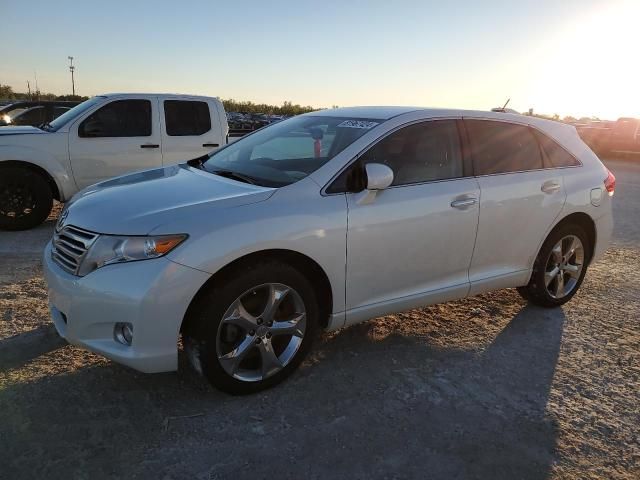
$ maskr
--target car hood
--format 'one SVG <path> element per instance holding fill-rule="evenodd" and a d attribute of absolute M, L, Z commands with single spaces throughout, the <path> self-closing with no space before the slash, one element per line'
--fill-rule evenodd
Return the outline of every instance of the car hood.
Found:
<path fill-rule="evenodd" d="M 96 184 L 76 194 L 66 206 L 61 216 L 57 226 L 72 225 L 94 232 L 101 233 L 127 235 L 145 235 L 184 216 L 202 217 L 202 221 L 215 221 L 215 209 L 230 208 L 266 200 L 274 193 L 275 189 L 247 184 L 215 175 L 187 165 L 174 165 L 167 167 L 150 170 L 127 175 Z"/>
<path fill-rule="evenodd" d="M 5 135 L 13 135 L 36 134 L 44 134 L 49 133 L 38 128 L 31 126 L 2 126 L 0 129 L 0 135 L 4 136 Z"/>

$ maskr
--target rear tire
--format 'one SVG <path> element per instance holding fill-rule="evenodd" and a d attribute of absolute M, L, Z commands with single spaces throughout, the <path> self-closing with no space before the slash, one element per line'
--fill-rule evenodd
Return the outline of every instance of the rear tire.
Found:
<path fill-rule="evenodd" d="M 269 261 L 255 265 L 245 265 L 226 275 L 224 281 L 217 282 L 198 298 L 190 310 L 183 336 L 186 351 L 193 366 L 202 373 L 216 388 L 234 395 L 250 394 L 276 385 L 291 375 L 310 350 L 319 325 L 319 305 L 312 283 L 298 270 L 286 264 L 274 261 Z"/>
<path fill-rule="evenodd" d="M 48 217 L 53 205 L 53 193 L 48 181 L 40 174 L 27 168 L 19 167 L 5 167 L 0 169 L 0 229 L 7 230 L 24 230 L 32 228 L 42 223 Z"/>
<path fill-rule="evenodd" d="M 568 302 L 575 294 L 581 285 L 587 270 L 588 264 L 592 251 L 588 236 L 580 226 L 568 224 L 559 227 L 552 231 L 545 241 L 535 261 L 531 278 L 528 285 L 516 288 L 520 295 L 526 300 L 537 305 L 548 308 L 553 308 Z"/>

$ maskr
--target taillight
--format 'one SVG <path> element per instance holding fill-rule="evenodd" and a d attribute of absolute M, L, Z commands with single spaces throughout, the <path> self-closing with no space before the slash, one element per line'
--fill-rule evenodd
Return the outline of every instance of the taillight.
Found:
<path fill-rule="evenodd" d="M 612 172 L 607 169 L 608 175 L 604 182 L 605 189 L 606 189 L 609 195 L 609 196 L 613 196 L 615 189 L 616 181 L 615 177 L 612 173 Z"/>

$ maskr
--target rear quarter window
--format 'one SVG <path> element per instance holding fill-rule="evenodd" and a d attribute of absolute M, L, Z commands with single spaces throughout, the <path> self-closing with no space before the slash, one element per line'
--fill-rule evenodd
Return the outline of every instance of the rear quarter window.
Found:
<path fill-rule="evenodd" d="M 561 167 L 568 167 L 579 166 L 580 162 L 571 154 L 555 141 L 540 131 L 533 130 L 535 135 L 537 138 L 541 148 L 548 162 L 549 166 L 558 168 Z"/>

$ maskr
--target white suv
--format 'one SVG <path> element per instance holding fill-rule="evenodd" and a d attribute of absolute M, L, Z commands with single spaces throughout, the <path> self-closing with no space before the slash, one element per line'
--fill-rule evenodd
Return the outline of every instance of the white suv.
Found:
<path fill-rule="evenodd" d="M 129 175 L 98 184 L 76 195 L 64 210 L 44 256 L 52 316 L 58 332 L 69 341 L 144 372 L 176 370 L 180 335 L 192 364 L 216 386 L 231 393 L 248 393 L 276 384 L 290 374 L 304 358 L 318 329 L 337 329 L 378 316 L 512 286 L 532 302 L 551 308 L 567 302 L 579 288 L 589 264 L 603 255 L 612 231 L 611 198 L 616 180 L 578 136 L 573 126 L 523 116 L 501 113 L 405 108 L 365 107 L 327 110 L 296 117 L 264 128 L 198 161 Z"/>

